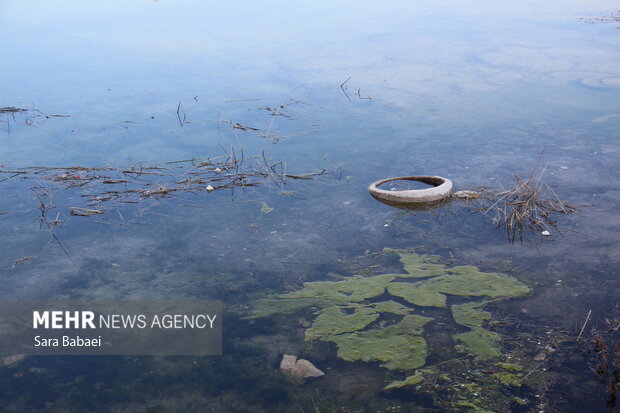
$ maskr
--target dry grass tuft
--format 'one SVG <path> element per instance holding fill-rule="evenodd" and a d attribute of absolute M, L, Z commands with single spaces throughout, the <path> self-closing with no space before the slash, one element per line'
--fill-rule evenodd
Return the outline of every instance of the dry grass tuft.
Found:
<path fill-rule="evenodd" d="M 578 209 L 561 200 L 549 185 L 543 182 L 536 182 L 532 179 L 523 179 L 515 174 L 512 189 L 497 194 L 500 198 L 490 207 L 484 212 L 494 211 L 497 215 L 494 219 L 499 226 L 505 226 L 510 241 L 514 242 L 517 237 L 522 240 L 525 231 L 530 230 L 548 231 L 552 228 L 557 228 L 554 216 L 558 214 L 568 215 Z"/>
<path fill-rule="evenodd" d="M 563 201 L 549 185 L 541 180 L 544 170 L 538 173 L 540 158 L 528 178 L 524 179 L 513 173 L 513 181 L 509 189 L 495 194 L 497 200 L 489 207 L 482 208 L 484 214 L 491 212 L 495 213 L 493 220 L 499 227 L 504 226 L 510 242 L 514 242 L 517 238 L 522 241 L 526 231 L 549 231 L 557 228 L 556 216 L 561 215 L 568 215 L 579 209 Z"/>

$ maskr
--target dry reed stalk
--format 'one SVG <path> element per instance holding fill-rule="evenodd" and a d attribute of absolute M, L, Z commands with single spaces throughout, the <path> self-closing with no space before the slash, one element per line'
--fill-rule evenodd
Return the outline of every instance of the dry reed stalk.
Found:
<path fill-rule="evenodd" d="M 504 226 L 510 242 L 514 242 L 518 237 L 522 242 L 525 233 L 529 230 L 548 231 L 552 228 L 556 228 L 557 221 L 553 217 L 558 214 L 572 214 L 577 208 L 568 204 L 560 199 L 553 189 L 547 184 L 541 181 L 542 173 L 538 174 L 538 178 L 534 179 L 537 167 L 535 167 L 529 178 L 524 179 L 514 173 L 511 189 L 497 193 L 498 199 L 489 207 L 483 209 L 485 214 L 495 212 L 494 220 L 498 226 Z"/>

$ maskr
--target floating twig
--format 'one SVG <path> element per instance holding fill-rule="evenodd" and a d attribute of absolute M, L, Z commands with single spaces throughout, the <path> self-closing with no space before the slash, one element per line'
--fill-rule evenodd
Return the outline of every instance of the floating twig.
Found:
<path fill-rule="evenodd" d="M 351 78 L 352 77 L 348 77 L 340 86 L 341 89 L 349 101 L 351 101 L 351 100 L 347 92 L 346 93 L 346 88 L 347 88 L 346 84 Z"/>

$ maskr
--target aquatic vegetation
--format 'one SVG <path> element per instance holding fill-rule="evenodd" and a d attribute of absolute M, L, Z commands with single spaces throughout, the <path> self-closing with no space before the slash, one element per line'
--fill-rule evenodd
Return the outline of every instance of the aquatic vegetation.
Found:
<path fill-rule="evenodd" d="M 453 335 L 454 340 L 464 344 L 465 348 L 457 347 L 457 350 L 461 350 L 475 356 L 477 360 L 481 361 L 488 360 L 499 357 L 501 354 L 501 347 L 499 344 L 501 338 L 499 334 L 484 329 L 479 327 L 476 327 L 467 332 Z"/>
<path fill-rule="evenodd" d="M 391 295 L 403 298 L 410 303 L 419 306 L 423 306 L 446 307 L 446 296 L 435 291 L 433 289 L 425 288 L 417 283 L 393 283 L 388 287 L 388 291 Z"/>
<path fill-rule="evenodd" d="M 426 342 L 422 336 L 423 326 L 433 319 L 416 315 L 411 315 L 403 318 L 399 323 L 383 328 L 375 328 L 365 331 L 336 335 L 328 335 L 324 340 L 334 342 L 338 347 L 337 355 L 345 361 L 381 361 L 383 366 L 389 369 L 402 369 L 406 370 L 418 368 L 425 364 L 427 353 L 427 347 Z"/>
<path fill-rule="evenodd" d="M 518 373 L 500 372 L 492 375 L 495 379 L 503 385 L 508 386 L 517 387 L 521 387 L 521 382 L 522 374 Z"/>
<path fill-rule="evenodd" d="M 382 313 L 387 313 L 403 315 L 407 315 L 411 313 L 412 309 L 396 302 L 392 300 L 388 301 L 384 301 L 376 303 L 371 304 L 370 307 L 374 308 L 377 312 Z"/>
<path fill-rule="evenodd" d="M 469 411 L 470 411 L 474 413 L 491 413 L 490 411 L 479 407 L 479 406 L 471 402 L 463 400 L 459 401 L 454 404 L 455 407 L 460 408 L 459 410 L 462 410 L 462 408 L 470 409 Z"/>
<path fill-rule="evenodd" d="M 321 338 L 325 338 L 331 335 L 337 335 L 361 330 L 374 321 L 379 317 L 379 312 L 370 308 L 363 308 L 355 309 L 352 314 L 346 314 L 341 307 L 331 307 L 322 311 L 313 324 L 305 333 L 306 340 L 311 340 Z"/>
<path fill-rule="evenodd" d="M 294 312 L 304 308 L 316 307 L 321 308 L 332 306 L 334 302 L 325 300 L 310 298 L 284 299 L 283 298 L 267 298 L 256 301 L 253 306 L 253 311 L 252 313 L 254 318 L 265 317 L 277 314 L 286 314 Z"/>
<path fill-rule="evenodd" d="M 497 273 L 482 273 L 477 268 L 469 266 L 452 267 L 445 272 L 452 272 L 416 283 L 392 283 L 387 287 L 390 294 L 401 297 L 414 305 L 444 307 L 446 306 L 446 294 L 458 296 L 518 297 L 529 292 L 529 288 L 508 275 Z"/>
<path fill-rule="evenodd" d="M 385 274 L 370 276 L 356 276 L 340 281 L 307 282 L 300 290 L 263 299 L 256 302 L 253 308 L 251 317 L 263 317 L 279 313 L 288 314 L 307 308 L 312 309 L 317 318 L 305 332 L 306 341 L 318 340 L 337 344 L 337 356 L 346 361 L 376 361 L 388 369 L 412 370 L 425 366 L 427 354 L 427 343 L 423 336 L 424 326 L 434 319 L 416 314 L 416 308 L 406 303 L 421 307 L 447 308 L 448 296 L 473 297 L 487 297 L 487 300 L 451 305 L 451 312 L 456 323 L 466 327 L 471 330 L 453 336 L 457 350 L 474 355 L 477 360 L 488 360 L 501 356 L 500 335 L 482 328 L 482 324 L 491 318 L 491 314 L 481 308 L 492 301 L 504 298 L 521 296 L 529 292 L 529 287 L 509 275 L 498 273 L 485 273 L 472 266 L 448 267 L 440 263 L 439 257 L 386 249 L 388 253 L 397 253 L 406 271 L 402 274 Z M 389 389 L 412 384 L 420 379 L 421 375 L 416 374 L 403 381 L 398 381 L 388 384 Z M 402 299 L 399 303 L 394 299 L 371 302 L 387 295 Z"/>
<path fill-rule="evenodd" d="M 482 302 L 474 302 L 451 306 L 452 314 L 455 322 L 466 327 L 480 327 L 484 321 L 492 319 L 490 313 L 480 309 L 480 307 L 486 305 L 487 301 Z"/>
<path fill-rule="evenodd" d="M 408 252 L 385 248 L 383 252 L 393 252 L 398 254 L 400 261 L 403 265 L 405 271 L 412 277 L 428 277 L 441 275 L 445 273 L 445 265 L 439 264 L 440 260 L 440 257 L 435 255 L 423 255 L 408 253 Z"/>
<path fill-rule="evenodd" d="M 298 291 L 280 296 L 282 298 L 315 298 L 334 301 L 338 303 L 360 302 L 383 294 L 389 283 L 399 275 L 391 274 L 368 277 L 357 276 L 343 281 L 329 282 L 314 282 L 304 283 L 304 288 Z"/>
<path fill-rule="evenodd" d="M 416 385 L 420 383 L 424 380 L 424 376 L 420 372 L 416 372 L 413 376 L 408 376 L 405 380 L 399 381 L 394 381 L 388 384 L 384 389 L 389 390 L 397 388 L 401 388 L 405 386 Z"/>
<path fill-rule="evenodd" d="M 514 372 L 519 372 L 523 370 L 523 366 L 515 364 L 507 363 L 496 363 L 495 365 L 498 367 L 502 368 L 504 370 Z"/>

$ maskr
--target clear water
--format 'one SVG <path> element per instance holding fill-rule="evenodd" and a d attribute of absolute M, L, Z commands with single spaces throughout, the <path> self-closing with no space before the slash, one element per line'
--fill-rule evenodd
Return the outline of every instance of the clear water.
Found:
<path fill-rule="evenodd" d="M 221 297 L 228 309 L 223 357 L 130 358 L 34 357 L 0 370 L 3 411 L 326 411 L 419 411 L 443 411 L 447 384 L 393 393 L 381 392 L 387 372 L 374 363 L 346 363 L 336 357 L 334 348 L 305 344 L 299 322 L 277 318 L 251 324 L 243 318 L 243 309 L 262 296 L 299 289 L 304 281 L 327 280 L 330 273 L 350 275 L 370 269 L 380 272 L 399 271 L 395 260 L 372 258 L 385 247 L 418 249 L 453 262 L 508 272 L 533 287 L 530 296 L 498 304 L 494 316 L 505 322 L 506 352 L 534 357 L 548 345 L 557 351 L 534 372 L 539 379 L 522 389 L 481 389 L 482 397 L 497 398 L 496 411 L 605 411 L 608 391 L 588 368 L 592 361 L 575 340 L 590 309 L 594 318 L 584 333 L 590 341 L 592 328 L 618 318 L 619 162 L 620 89 L 606 79 L 620 78 L 620 36 L 613 23 L 589 24 L 577 18 L 610 14 L 618 6 L 611 1 L 437 2 L 261 2 L 137 1 L 48 2 L 4 0 L 0 5 L 0 36 L 4 40 L 0 69 L 1 107 L 30 108 L 29 112 L 0 115 L 0 212 L 0 253 L 1 299 Z M 81 195 L 98 191 L 92 187 L 67 189 L 66 183 L 49 179 L 56 171 L 44 171 L 27 179 L 7 172 L 35 166 L 134 167 L 190 159 L 222 156 L 233 148 L 243 151 L 248 166 L 285 162 L 288 174 L 326 173 L 309 181 L 289 179 L 284 187 L 274 180 L 243 190 L 184 192 L 128 204 L 105 204 L 106 214 L 88 217 L 71 216 L 69 207 L 89 207 Z M 547 238 L 531 235 L 524 243 L 509 244 L 503 231 L 458 201 L 434 210 L 404 211 L 374 201 L 365 190 L 371 181 L 390 176 L 429 174 L 451 177 L 457 189 L 506 187 L 515 173 L 526 177 L 543 151 L 544 179 L 571 205 L 590 205 L 558 222 L 560 231 Z M 285 381 L 276 369 L 283 353 L 304 354 L 327 372 L 325 378 L 297 386 Z M 38 194 L 46 199 L 48 219 L 65 220 L 53 239 L 41 223 Z M 452 383 L 475 381 L 475 366 L 454 364 Z M 429 344 L 445 345 L 440 326 L 425 332 Z M 429 355 L 428 365 L 449 360 L 439 349 Z M 258 130 L 230 127 L 238 123 Z M 263 213 L 263 202 L 274 210 Z"/>

